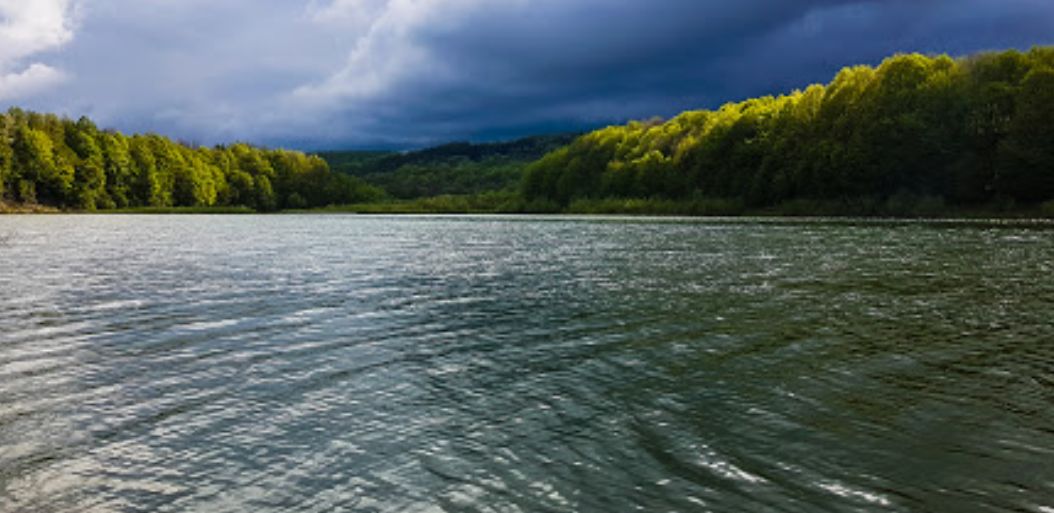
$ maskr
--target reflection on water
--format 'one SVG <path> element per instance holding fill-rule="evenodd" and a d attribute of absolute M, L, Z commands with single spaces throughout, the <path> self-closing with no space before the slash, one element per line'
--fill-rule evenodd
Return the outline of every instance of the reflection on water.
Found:
<path fill-rule="evenodd" d="M 777 223 L 606 219 L 305 216 L 36 216 L 0 218 L 0 512 L 543 511 L 1054 511 L 1054 290 L 1053 233 L 1032 227 L 935 224 Z"/>

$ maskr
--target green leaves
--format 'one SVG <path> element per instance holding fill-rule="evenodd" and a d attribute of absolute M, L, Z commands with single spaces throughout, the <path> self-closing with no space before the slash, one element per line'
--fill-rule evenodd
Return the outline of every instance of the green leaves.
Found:
<path fill-rule="evenodd" d="M 1009 134 L 999 145 L 999 167 L 996 186 L 997 191 L 1017 200 L 1032 202 L 1054 199 L 1054 68 L 1043 67 L 1030 71 L 1023 80 L 1016 98 L 1016 113 L 1010 125 Z"/>
<path fill-rule="evenodd" d="M 128 137 L 116 131 L 101 131 L 86 117 L 75 122 L 55 116 L 12 109 L 0 117 L 0 199 L 86 210 L 101 208 L 244 206 L 260 210 L 313 207 L 373 200 L 380 193 L 359 180 L 331 173 L 324 160 L 297 152 L 261 149 L 245 144 L 212 148 L 196 148 L 153 134 Z"/>
<path fill-rule="evenodd" d="M 706 197 L 736 199 L 755 207 L 774 206 L 803 199 L 851 202 L 869 197 L 868 204 L 884 204 L 891 196 L 941 198 L 963 204 L 1002 201 L 1037 203 L 1054 197 L 1054 48 L 1036 48 L 1026 54 L 1015 51 L 981 54 L 962 59 L 914 54 L 892 56 L 876 68 L 862 65 L 843 69 L 828 86 L 817 85 L 779 97 L 764 97 L 728 104 L 714 111 L 690 111 L 664 123 L 631 123 L 586 134 L 565 148 L 548 155 L 528 168 L 522 187 L 527 200 L 550 200 L 566 206 L 580 199 Z"/>

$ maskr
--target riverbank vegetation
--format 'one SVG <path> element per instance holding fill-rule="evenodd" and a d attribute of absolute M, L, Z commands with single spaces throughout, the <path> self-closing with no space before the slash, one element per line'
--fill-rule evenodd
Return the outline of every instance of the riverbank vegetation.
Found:
<path fill-rule="evenodd" d="M 445 195 L 412 199 L 390 199 L 383 201 L 333 206 L 311 210 L 311 212 L 378 214 L 485 214 L 508 213 L 525 213 L 518 194 L 508 191 L 498 191 L 471 195 Z"/>
<path fill-rule="evenodd" d="M 728 104 L 716 110 L 687 112 L 668 121 L 636 122 L 595 131 L 550 154 L 528 168 L 522 188 L 525 201 L 548 201 L 567 211 L 657 211 L 695 209 L 729 212 L 769 209 L 776 212 L 848 215 L 933 215 L 960 210 L 1049 212 L 1054 193 L 1054 48 L 1036 48 L 1028 52 L 986 53 L 956 60 L 946 56 L 900 55 L 887 59 L 879 67 L 859 66 L 843 69 L 831 83 L 776 97 L 772 96 Z"/>
<path fill-rule="evenodd" d="M 24 209 L 34 205 L 74 210 L 123 209 L 189 207 L 203 209 L 211 207 L 242 207 L 258 211 L 268 211 L 378 200 L 384 192 L 354 177 L 332 172 L 322 158 L 292 151 L 263 149 L 244 144 L 206 148 L 183 144 L 153 134 L 128 136 L 115 131 L 101 130 L 87 118 L 74 121 L 56 116 L 12 109 L 0 116 L 0 199 Z"/>
<path fill-rule="evenodd" d="M 13 109 L 0 116 L 0 212 L 46 208 L 146 212 L 336 211 L 370 213 L 572 213 L 599 214 L 941 217 L 945 216 L 1054 217 L 1054 48 L 984 53 L 963 58 L 913 54 L 893 56 L 877 66 L 846 67 L 829 84 L 725 105 L 717 109 L 687 112 L 667 121 L 654 120 L 604 128 L 584 135 L 537 136 L 504 143 L 455 143 L 412 152 L 328 152 L 315 156 L 293 151 L 263 149 L 244 144 L 204 148 L 174 142 L 158 135 L 127 135 L 100 129 L 84 117 L 78 121 Z"/>
<path fill-rule="evenodd" d="M 30 203 L 26 204 L 22 203 L 14 203 L 0 200 L 0 214 L 28 214 L 51 213 L 57 213 L 61 212 L 59 209 L 35 203 Z"/>
<path fill-rule="evenodd" d="M 492 192 L 517 190 L 526 167 L 548 153 L 570 144 L 579 134 L 556 134 L 529 137 L 511 141 L 475 144 L 466 142 L 452 143 L 410 152 L 323 152 L 318 154 L 329 163 L 331 169 L 363 179 L 368 183 L 384 190 L 396 201 L 449 196 L 469 196 Z"/>

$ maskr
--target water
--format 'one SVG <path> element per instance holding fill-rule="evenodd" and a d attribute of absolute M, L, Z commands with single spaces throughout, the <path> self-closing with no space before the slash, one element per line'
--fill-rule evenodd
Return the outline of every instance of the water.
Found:
<path fill-rule="evenodd" d="M 0 219 L 0 512 L 543 512 L 1054 511 L 1054 232 L 1034 227 L 986 225 L 532 218 L 297 216 L 33 216 Z"/>

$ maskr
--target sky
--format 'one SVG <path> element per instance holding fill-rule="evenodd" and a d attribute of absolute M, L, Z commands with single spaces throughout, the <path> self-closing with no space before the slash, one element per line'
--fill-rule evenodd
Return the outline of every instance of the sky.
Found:
<path fill-rule="evenodd" d="M 778 94 L 830 79 L 843 65 L 874 64 L 896 52 L 965 54 L 986 49 L 1026 48 L 1038 44 L 1054 44 L 1054 0 L 0 0 L 0 107 L 15 106 L 77 118 L 87 115 L 100 125 L 130 133 L 152 131 L 190 143 L 211 145 L 238 141 L 300 149 L 410 148 L 456 140 L 499 140 L 537 133 L 579 130 L 696 109 L 765 94 Z"/>

